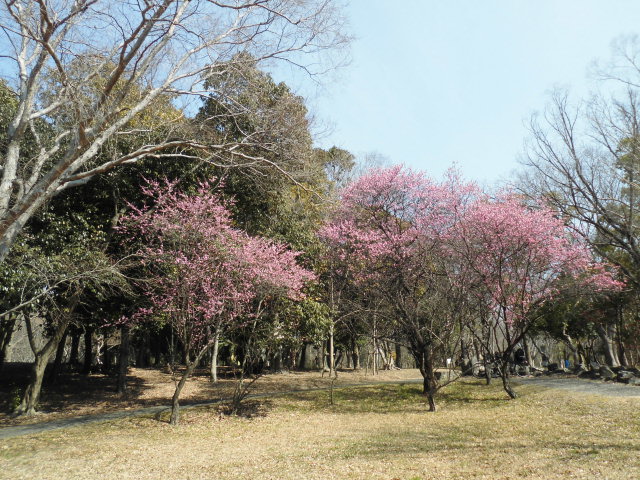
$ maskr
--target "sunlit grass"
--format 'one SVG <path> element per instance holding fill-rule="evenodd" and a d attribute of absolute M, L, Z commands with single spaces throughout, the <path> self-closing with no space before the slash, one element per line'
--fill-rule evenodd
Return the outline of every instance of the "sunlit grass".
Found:
<path fill-rule="evenodd" d="M 498 385 L 485 386 L 474 380 L 451 385 L 439 396 L 439 412 L 429 413 L 419 385 L 412 384 L 336 389 L 332 406 L 327 391 L 302 393 L 250 401 L 242 417 L 222 416 L 218 406 L 183 411 L 182 424 L 175 428 L 153 418 L 139 418 L 77 428 L 11 440 L 0 449 L 1 478 L 107 478 L 146 478 L 349 479 L 371 479 L 484 478 L 488 479 L 511 478 L 553 479 L 558 478 L 640 479 L 640 420 L 637 414 L 640 400 L 583 395 L 527 386 L 519 387 L 520 398 L 510 401 Z"/>

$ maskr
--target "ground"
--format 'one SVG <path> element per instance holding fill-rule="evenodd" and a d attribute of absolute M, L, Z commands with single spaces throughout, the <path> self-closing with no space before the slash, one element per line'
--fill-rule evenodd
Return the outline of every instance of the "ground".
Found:
<path fill-rule="evenodd" d="M 116 393 L 116 381 L 114 377 L 101 374 L 84 375 L 80 374 L 69 374 L 60 379 L 56 384 L 45 384 L 37 416 L 14 418 L 9 414 L 9 405 L 20 392 L 20 388 L 13 379 L 18 378 L 26 378 L 28 371 L 19 371 L 7 369 L 0 378 L 0 427 L 4 426 L 42 422 L 83 415 L 94 414 L 160 405 L 168 405 L 173 394 L 177 378 L 170 374 L 168 370 L 131 368 L 128 377 L 129 392 L 124 398 Z M 301 389 L 328 387 L 331 383 L 327 375 L 322 376 L 317 372 L 289 372 L 280 374 L 266 375 L 257 380 L 252 391 L 256 393 L 270 393 Z M 236 381 L 223 371 L 219 383 L 215 384 L 210 383 L 208 371 L 204 369 L 195 372 L 183 389 L 180 402 L 184 404 L 208 401 L 220 398 L 227 398 L 232 394 Z M 417 370 L 403 370 L 381 371 L 379 375 L 373 376 L 370 371 L 362 370 L 357 372 L 349 371 L 339 373 L 336 385 L 408 379 L 421 377 Z"/>
<path fill-rule="evenodd" d="M 230 417 L 221 414 L 219 405 L 183 411 L 182 424 L 174 428 L 166 423 L 166 414 L 158 418 L 132 418 L 14 438 L 0 444 L 0 478 L 23 479 L 95 478 L 136 479 L 174 478 L 179 479 L 245 478 L 250 479 L 402 479 L 563 479 L 567 478 L 640 479 L 640 419 L 637 414 L 640 399 L 589 394 L 531 385 L 518 386 L 519 399 L 508 401 L 499 385 L 484 386 L 480 380 L 470 379 L 448 386 L 439 397 L 439 412 L 428 413 L 418 384 L 367 386 L 337 390 L 331 406 L 326 390 L 250 400 L 243 415 Z M 270 381 L 279 383 L 286 377 L 303 384 L 302 377 L 293 375 Z"/>

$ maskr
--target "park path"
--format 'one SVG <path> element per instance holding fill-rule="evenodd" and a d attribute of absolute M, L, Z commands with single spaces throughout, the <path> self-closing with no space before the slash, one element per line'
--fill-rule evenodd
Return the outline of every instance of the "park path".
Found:
<path fill-rule="evenodd" d="M 35 434 L 58 429 L 72 427 L 133 417 L 158 415 L 170 409 L 170 406 L 163 405 L 130 410 L 126 410 L 107 413 L 81 416 L 33 424 L 6 427 L 0 428 L 0 441 L 25 435 Z M 515 383 L 536 385 L 545 388 L 551 388 L 580 393 L 601 395 L 608 397 L 617 397 L 640 398 L 640 388 L 611 382 L 594 381 L 569 377 L 523 377 L 514 379 Z M 393 380 L 363 383 L 342 384 L 334 388 L 339 389 L 389 384 L 395 384 L 422 383 L 422 378 L 414 379 Z M 247 398 L 261 398 L 282 396 L 286 394 L 329 390 L 329 387 L 320 387 L 248 395 Z M 209 401 L 181 405 L 182 409 L 198 407 L 222 403 L 230 400 L 228 397 Z"/>
<path fill-rule="evenodd" d="M 513 378 L 514 383 L 529 384 L 547 388 L 551 388 L 580 393 L 601 395 L 608 397 L 617 397 L 640 398 L 640 387 L 613 382 L 604 382 L 600 380 L 591 380 L 574 377 L 562 377 L 544 376 L 542 377 L 531 377 Z"/>

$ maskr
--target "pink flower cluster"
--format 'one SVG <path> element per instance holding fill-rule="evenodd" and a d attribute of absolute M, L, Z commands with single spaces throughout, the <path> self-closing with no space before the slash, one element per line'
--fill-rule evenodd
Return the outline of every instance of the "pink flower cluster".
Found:
<path fill-rule="evenodd" d="M 422 282 L 427 285 L 426 277 L 438 275 L 462 286 L 486 304 L 486 308 L 503 317 L 507 324 L 525 318 L 531 308 L 557 295 L 560 278 L 570 277 L 595 290 L 620 290 L 624 285 L 616 279 L 612 267 L 594 261 L 585 243 L 571 233 L 553 211 L 546 208 L 526 206 L 518 196 L 506 192 L 493 199 L 482 192 L 475 184 L 462 182 L 455 172 L 450 172 L 443 182 L 435 182 L 422 174 L 401 166 L 376 170 L 350 184 L 342 193 L 341 201 L 332 218 L 320 231 L 321 238 L 328 244 L 337 264 L 354 272 L 359 281 L 375 280 L 378 285 L 390 285 L 384 280 L 394 276 L 402 269 L 403 282 Z"/>
<path fill-rule="evenodd" d="M 289 250 L 286 245 L 262 238 L 252 237 L 232 225 L 228 202 L 211 189 L 210 183 L 202 184 L 194 196 L 177 191 L 174 183 L 163 185 L 151 182 L 145 191 L 151 201 L 144 208 L 133 208 L 122 223 L 121 231 L 142 243 L 139 252 L 150 278 L 145 288 L 152 307 L 138 311 L 138 317 L 161 317 L 171 322 L 189 347 L 198 345 L 210 329 L 219 331 L 237 324 L 244 318 L 250 317 L 255 301 L 277 295 L 299 298 L 305 283 L 314 279 L 314 274 L 296 264 L 297 252 Z"/>
<path fill-rule="evenodd" d="M 574 236 L 555 212 L 540 206 L 533 207 L 525 205 L 520 197 L 507 192 L 492 199 L 485 196 L 473 204 L 457 227 L 451 247 L 463 268 L 468 270 L 467 278 L 474 282 L 477 294 L 490 299 L 489 308 L 502 315 L 507 323 L 525 320 L 531 309 L 552 298 L 558 293 L 562 281 L 571 278 L 579 284 L 597 290 L 619 290 L 624 285 L 616 280 L 609 266 L 595 262 L 589 249 L 581 237 Z"/>

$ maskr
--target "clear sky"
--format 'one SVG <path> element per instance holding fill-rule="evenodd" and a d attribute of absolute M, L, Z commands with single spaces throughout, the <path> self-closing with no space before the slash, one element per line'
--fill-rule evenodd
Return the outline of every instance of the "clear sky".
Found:
<path fill-rule="evenodd" d="M 359 155 L 374 152 L 385 156 L 393 163 L 404 163 L 438 177 L 455 161 L 467 178 L 490 184 L 508 176 L 516 166 L 527 132 L 524 124 L 533 111 L 543 109 L 550 89 L 556 86 L 570 86 L 573 93 L 585 95 L 591 84 L 586 72 L 593 59 L 609 59 L 611 41 L 622 34 L 640 33 L 640 0 L 352 0 L 347 10 L 355 40 L 352 46 L 352 64 L 335 75 L 319 94 L 309 97 L 310 107 L 320 119 L 332 126 L 331 132 L 317 141 L 322 147 L 337 145 Z"/>

